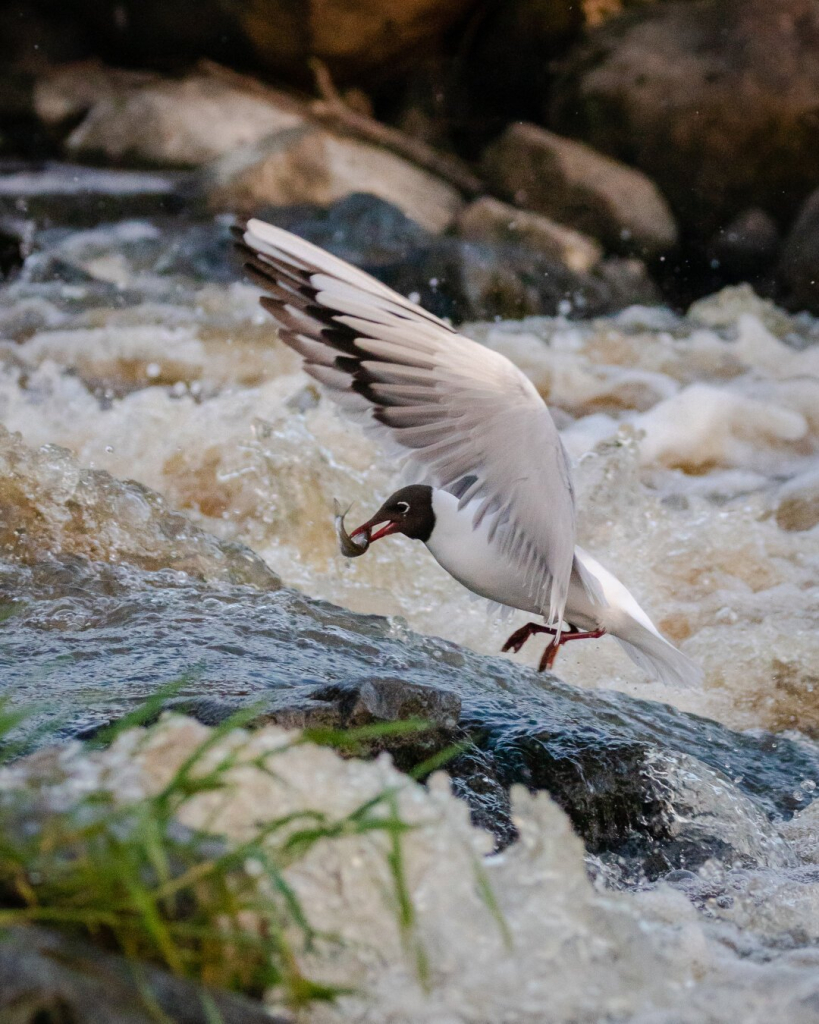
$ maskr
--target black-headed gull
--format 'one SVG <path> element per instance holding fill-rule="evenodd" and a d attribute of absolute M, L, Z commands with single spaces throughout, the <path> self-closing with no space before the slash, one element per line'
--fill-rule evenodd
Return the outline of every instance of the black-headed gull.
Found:
<path fill-rule="evenodd" d="M 575 545 L 575 509 L 569 462 L 549 410 L 529 379 L 505 357 L 466 338 L 444 322 L 360 270 L 290 233 L 254 218 L 238 234 L 247 269 L 267 293 L 260 301 L 277 322 L 281 339 L 303 357 L 305 371 L 325 386 L 337 402 L 407 461 L 421 482 L 398 490 L 369 521 L 353 532 L 372 541 L 396 532 L 423 541 L 441 566 L 468 589 L 494 602 L 544 617 L 544 624 L 530 623 L 510 636 L 503 649 L 518 651 L 529 636 L 541 631 L 552 635 L 539 669 L 550 667 L 560 645 L 569 640 L 614 635 L 637 665 L 669 682 L 691 683 L 699 677 L 699 669 L 661 636 L 631 594 L 615 577 Z"/>

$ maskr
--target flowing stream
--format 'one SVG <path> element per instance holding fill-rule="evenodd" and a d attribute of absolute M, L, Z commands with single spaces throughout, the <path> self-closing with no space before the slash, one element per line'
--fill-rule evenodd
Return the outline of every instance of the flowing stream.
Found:
<path fill-rule="evenodd" d="M 332 499 L 355 504 L 348 522 L 366 519 L 399 479 L 397 472 L 304 376 L 229 259 L 225 227 L 155 218 L 40 231 L 35 254 L 0 296 L 0 578 L 0 667 L 17 700 L 40 705 L 68 733 L 127 708 L 158 684 L 187 674 L 184 690 L 232 697 L 331 677 L 338 657 L 353 655 L 373 669 L 440 663 L 443 675 L 485 663 L 468 652 L 494 654 L 523 617 L 500 620 L 443 573 L 420 544 L 391 538 L 352 562 L 337 556 Z M 706 670 L 703 690 L 676 691 L 645 679 L 610 638 L 567 645 L 555 667 L 566 684 L 671 704 L 738 730 L 769 730 L 814 756 L 819 723 L 819 320 L 783 312 L 741 285 L 700 301 L 684 316 L 662 308 L 635 308 L 598 321 L 542 318 L 466 326 L 466 334 L 508 356 L 527 373 L 550 404 L 575 464 L 581 544 L 625 582 L 661 629 Z M 440 865 L 424 911 L 435 952 L 435 994 L 428 996 L 388 958 L 362 957 L 357 972 L 375 995 L 325 1012 L 329 1019 L 372 1021 L 632 1021 L 641 1024 L 819 1022 L 819 803 L 811 804 L 818 779 L 805 768 L 785 816 L 765 825 L 767 849 L 744 868 L 719 862 L 616 892 L 605 868 L 589 883 L 578 842 L 546 798 L 520 799 L 523 841 L 496 859 L 492 873 L 522 952 L 507 960 L 476 908 L 460 912 L 456 831 L 466 829 L 461 808 L 432 793 L 441 827 L 418 838 L 424 856 Z M 536 717 L 537 682 L 525 668 L 506 677 L 502 667 L 486 669 L 477 701 L 532 690 Z M 535 640 L 515 660 L 531 667 L 541 652 Z M 351 773 L 348 785 L 365 793 L 372 780 Z M 751 813 L 737 828 L 762 828 Z"/>

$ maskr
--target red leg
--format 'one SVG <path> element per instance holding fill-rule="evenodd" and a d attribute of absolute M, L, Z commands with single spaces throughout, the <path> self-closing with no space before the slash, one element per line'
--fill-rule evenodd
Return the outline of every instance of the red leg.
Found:
<path fill-rule="evenodd" d="M 555 634 L 554 628 L 529 622 L 517 630 L 507 639 L 502 648 L 502 653 L 511 650 L 515 653 L 519 652 L 527 640 L 533 635 L 543 632 Z"/>
<path fill-rule="evenodd" d="M 551 669 L 553 665 L 560 647 L 565 643 L 571 640 L 599 638 L 605 634 L 605 629 L 599 629 L 594 631 L 580 632 L 568 632 L 562 633 L 558 639 L 553 638 L 547 646 L 542 656 L 539 664 L 538 671 L 542 672 L 546 669 Z"/>

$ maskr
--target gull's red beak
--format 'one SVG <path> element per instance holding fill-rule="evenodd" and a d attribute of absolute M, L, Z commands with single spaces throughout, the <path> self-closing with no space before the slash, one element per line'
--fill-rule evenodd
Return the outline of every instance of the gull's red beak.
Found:
<path fill-rule="evenodd" d="M 357 535 L 362 534 L 369 537 L 369 542 L 371 543 L 376 540 L 400 531 L 400 524 L 390 519 L 385 520 L 377 514 L 373 518 L 354 530 L 350 533 L 351 538 L 356 538 Z M 369 532 L 381 523 L 385 524 L 380 529 L 373 533 Z"/>

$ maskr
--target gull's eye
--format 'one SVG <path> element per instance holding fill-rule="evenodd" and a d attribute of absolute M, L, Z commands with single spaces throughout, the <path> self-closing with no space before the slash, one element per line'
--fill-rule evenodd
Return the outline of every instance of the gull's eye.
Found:
<path fill-rule="evenodd" d="M 404 516 L 409 510 L 411 506 L 405 501 L 399 501 L 396 506 L 397 510 Z"/>

